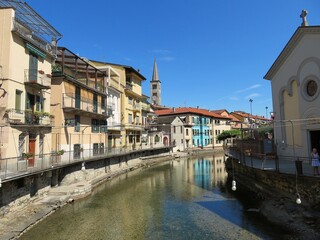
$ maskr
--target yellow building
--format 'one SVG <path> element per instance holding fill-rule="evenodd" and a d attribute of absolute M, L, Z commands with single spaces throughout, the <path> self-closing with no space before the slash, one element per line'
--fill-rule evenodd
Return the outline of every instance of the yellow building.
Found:
<path fill-rule="evenodd" d="M 55 126 L 52 130 L 52 136 L 53 150 L 58 151 L 63 150 L 64 154 L 58 160 L 89 158 L 105 153 L 107 144 L 107 121 L 108 113 L 106 105 L 106 77 L 105 72 L 101 71 L 66 48 L 58 47 L 57 54 L 57 58 L 52 68 L 52 88 L 51 113 L 55 115 Z"/>
<path fill-rule="evenodd" d="M 20 167 L 32 167 L 38 164 L 43 164 L 42 160 L 52 150 L 51 139 L 51 132 L 53 116 L 50 114 L 51 84 L 51 64 L 55 57 L 56 51 L 56 39 L 61 38 L 61 34 L 26 4 L 21 2 L 0 1 L 0 17 L 1 21 L 0 28 L 0 117 L 0 158 L 1 165 L 6 164 L 9 170 L 12 166 L 12 171 L 21 170 Z"/>
<path fill-rule="evenodd" d="M 102 62 L 91 60 L 91 62 L 95 67 L 107 72 L 111 69 L 113 70 L 108 74 L 108 90 L 115 90 L 119 93 L 120 107 L 119 118 L 117 118 L 113 121 L 108 121 L 109 145 L 116 147 L 120 146 L 127 149 L 134 149 L 141 146 L 141 136 L 144 129 L 142 115 L 142 101 L 146 98 L 142 93 L 142 82 L 145 78 L 141 73 L 130 66 Z M 117 114 L 116 110 L 114 113 Z M 111 95 L 109 99 L 111 99 Z"/>

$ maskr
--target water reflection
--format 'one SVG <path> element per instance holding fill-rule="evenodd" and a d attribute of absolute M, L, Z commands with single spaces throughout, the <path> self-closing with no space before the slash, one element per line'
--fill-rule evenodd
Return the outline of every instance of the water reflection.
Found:
<path fill-rule="evenodd" d="M 61 209 L 37 225 L 20 238 L 22 239 L 49 239 L 188 239 L 270 239 L 270 237 L 252 225 L 244 215 L 242 205 L 225 191 L 225 184 L 227 174 L 224 165 L 224 154 L 191 159 L 180 159 L 164 163 L 157 166 L 138 170 L 116 178 L 95 189 L 92 196 L 83 200 L 77 201 Z"/>

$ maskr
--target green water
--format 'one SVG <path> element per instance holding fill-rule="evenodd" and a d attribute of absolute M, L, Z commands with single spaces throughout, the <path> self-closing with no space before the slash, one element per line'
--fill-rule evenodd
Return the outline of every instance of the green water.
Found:
<path fill-rule="evenodd" d="M 268 229 L 258 216 L 250 216 L 246 213 L 244 205 L 232 196 L 225 184 L 227 175 L 225 171 L 223 154 L 202 158 L 175 160 L 144 169 L 140 169 L 122 176 L 118 177 L 99 186 L 90 197 L 77 201 L 62 208 L 35 226 L 19 239 L 43 240 L 58 239 L 113 239 L 219 239 L 277 239 L 278 234 L 273 230 Z M 272 231 L 272 236 L 268 233 Z"/>

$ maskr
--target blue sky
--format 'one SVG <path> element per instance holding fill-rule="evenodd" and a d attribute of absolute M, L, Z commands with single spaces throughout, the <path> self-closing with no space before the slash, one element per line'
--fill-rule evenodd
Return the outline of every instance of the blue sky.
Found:
<path fill-rule="evenodd" d="M 147 79 L 143 84 L 143 93 L 150 96 L 149 83 L 152 77 L 153 61 L 156 56 L 158 66 L 159 76 L 162 83 L 162 104 L 166 106 L 183 107 L 199 107 L 209 109 L 226 109 L 230 111 L 239 110 L 250 112 L 249 98 L 253 99 L 252 106 L 252 114 L 265 115 L 268 106 L 268 112 L 272 111 L 271 85 L 269 81 L 262 79 L 296 29 L 301 23 L 300 13 L 303 9 L 307 9 L 309 13 L 307 17 L 309 25 L 320 25 L 320 0 L 226 0 L 222 1 L 214 0 L 163 0 L 159 1 L 145 0 L 88 1 L 80 0 L 61 0 L 49 1 L 29 0 L 25 1 L 59 31 L 63 36 L 58 45 L 66 47 L 83 57 L 103 61 L 129 65 L 140 70 Z"/>

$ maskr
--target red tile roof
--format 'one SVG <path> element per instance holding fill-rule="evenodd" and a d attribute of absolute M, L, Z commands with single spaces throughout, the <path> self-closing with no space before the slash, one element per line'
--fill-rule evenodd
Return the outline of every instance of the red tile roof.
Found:
<path fill-rule="evenodd" d="M 189 108 L 183 107 L 185 108 L 173 108 L 169 109 L 157 110 L 155 112 L 158 116 L 173 115 L 186 114 L 188 113 L 206 116 L 215 118 L 231 120 L 232 119 L 231 117 L 227 117 L 221 116 L 221 115 L 205 109 L 196 108 L 192 108 L 188 107 Z"/>

